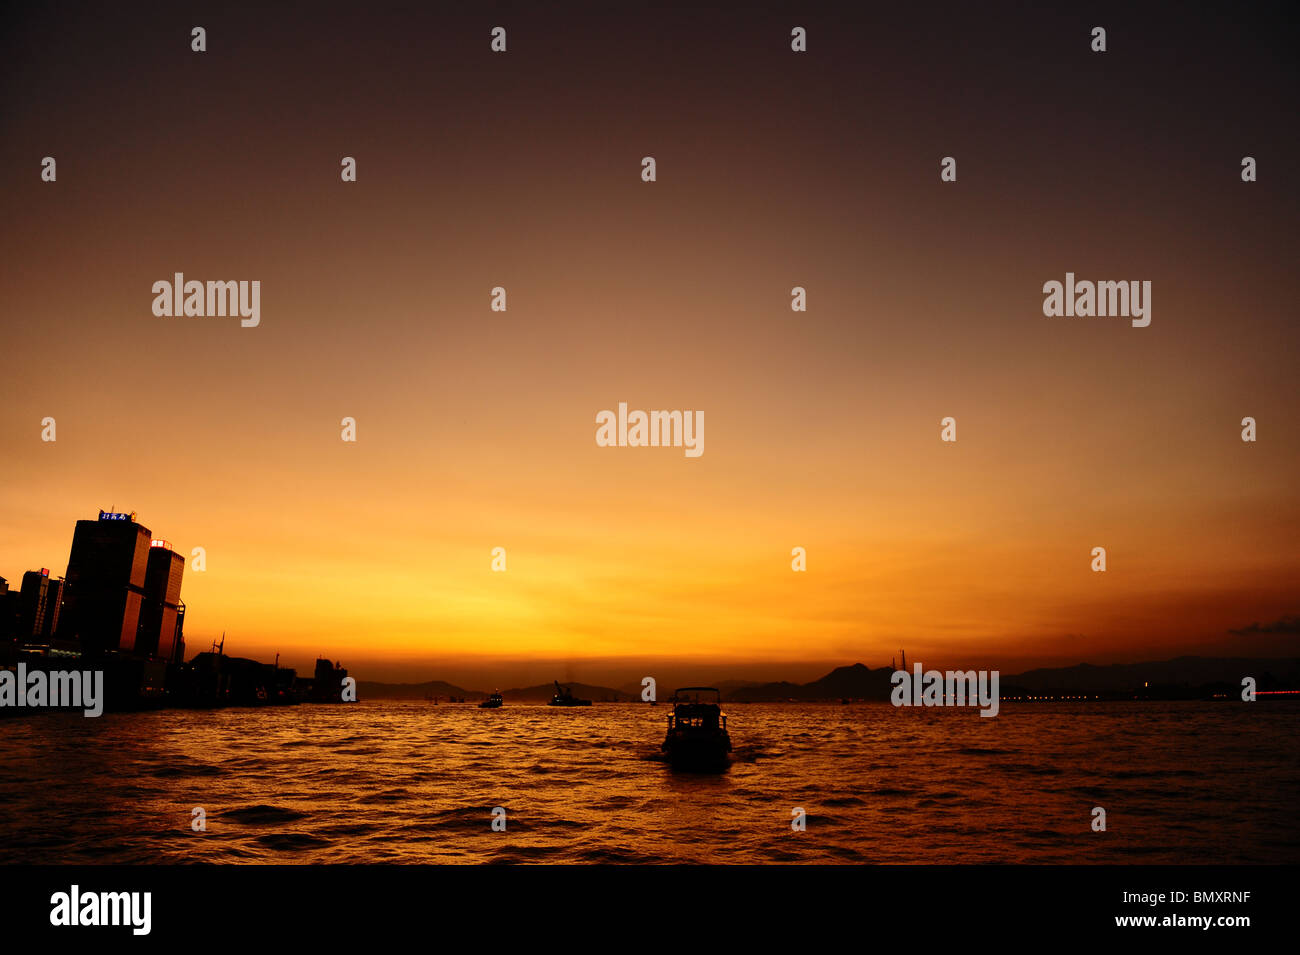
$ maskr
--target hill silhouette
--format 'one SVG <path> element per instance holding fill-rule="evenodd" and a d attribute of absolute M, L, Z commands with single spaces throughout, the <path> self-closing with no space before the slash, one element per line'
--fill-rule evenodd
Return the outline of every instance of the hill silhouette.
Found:
<path fill-rule="evenodd" d="M 639 699 L 639 695 L 635 696 L 614 688 L 580 683 L 562 683 L 561 685 L 568 688 L 575 697 L 591 700 L 595 702 L 621 702 Z M 548 702 L 554 695 L 555 691 L 553 682 L 527 687 L 510 689 L 502 691 L 502 695 L 507 703 L 513 700 L 524 702 Z"/>
<path fill-rule="evenodd" d="M 400 700 L 423 699 L 429 696 L 436 696 L 444 700 L 450 697 L 465 698 L 469 700 L 480 700 L 486 697 L 486 693 L 462 688 L 444 681 L 434 680 L 421 683 L 387 683 L 372 681 L 358 681 L 357 686 L 359 699 L 396 699 Z"/>
<path fill-rule="evenodd" d="M 1261 689 L 1300 688 L 1300 658 L 1255 658 L 1182 656 L 1171 660 L 1102 665 L 1083 663 L 1067 667 L 1039 668 L 1016 674 L 1000 673 L 1000 689 L 1004 697 L 1026 693 L 1062 693 L 1124 694 L 1157 687 L 1172 698 L 1196 696 L 1208 688 L 1224 691 L 1240 687 L 1242 676 L 1254 676 Z M 892 689 L 892 667 L 870 668 L 860 663 L 837 667 L 818 679 L 802 684 L 786 681 L 759 683 L 738 680 L 714 681 L 728 702 L 756 702 L 850 700 L 888 700 Z M 357 691 L 362 699 L 423 699 L 428 696 L 457 697 L 480 701 L 488 695 L 483 690 L 468 690 L 443 681 L 392 684 L 360 680 Z M 640 702 L 640 692 L 590 684 L 568 683 L 575 696 L 595 701 Z M 554 694 L 554 685 L 548 683 L 502 691 L 506 701 L 547 702 Z"/>
<path fill-rule="evenodd" d="M 724 696 L 727 700 L 736 702 L 809 701 L 835 699 L 888 700 L 892 686 L 889 679 L 894 671 L 889 667 L 871 669 L 860 663 L 835 668 L 825 676 L 806 684 L 797 684 L 786 681 L 736 688 Z"/>

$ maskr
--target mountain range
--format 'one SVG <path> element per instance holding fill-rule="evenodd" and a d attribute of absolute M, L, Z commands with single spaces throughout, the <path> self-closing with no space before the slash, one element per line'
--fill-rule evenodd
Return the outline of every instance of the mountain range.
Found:
<path fill-rule="evenodd" d="M 378 699 L 421 700 L 436 697 L 444 701 L 453 697 L 475 702 L 485 699 L 488 695 L 486 691 L 466 689 L 446 682 L 437 680 L 420 683 L 387 683 L 359 680 L 357 686 L 359 699 Z M 569 689 L 575 697 L 601 702 L 623 702 L 639 699 L 639 695 L 635 695 L 612 688 L 581 683 L 562 684 Z M 500 691 L 505 701 L 548 702 L 555 694 L 554 684 L 549 683 L 531 686 L 513 688 Z"/>
<path fill-rule="evenodd" d="M 1000 674 L 1000 694 L 1007 697 L 1029 693 L 1065 695 L 1087 693 L 1127 697 L 1131 694 L 1196 697 L 1206 695 L 1210 689 L 1237 691 L 1244 676 L 1254 676 L 1260 689 L 1300 689 L 1300 658 L 1237 658 L 1184 656 L 1169 660 L 1127 664 L 1098 665 L 1083 663 L 1068 667 L 1034 669 L 1015 675 Z M 802 684 L 785 681 L 762 683 L 732 680 L 715 683 L 726 701 L 741 702 L 852 700 L 888 700 L 891 690 L 892 667 L 871 668 L 859 663 L 838 667 L 817 680 Z M 466 689 L 441 681 L 399 684 L 358 681 L 358 693 L 361 699 L 416 699 L 457 697 L 476 702 L 487 697 L 484 691 Z M 566 685 L 575 696 L 599 702 L 640 700 L 639 687 L 625 690 L 572 682 Z M 555 693 L 552 683 L 501 691 L 506 701 L 545 702 Z"/>

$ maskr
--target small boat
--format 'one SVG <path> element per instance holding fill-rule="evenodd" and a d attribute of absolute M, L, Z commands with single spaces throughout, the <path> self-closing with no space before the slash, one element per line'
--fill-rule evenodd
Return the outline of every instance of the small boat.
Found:
<path fill-rule="evenodd" d="M 566 687 L 562 687 L 557 681 L 553 681 L 556 689 L 556 693 L 549 702 L 549 706 L 592 706 L 591 700 L 577 698 L 573 696 L 571 691 Z"/>
<path fill-rule="evenodd" d="M 673 712 L 667 717 L 668 729 L 662 748 L 673 767 L 706 770 L 721 769 L 727 765 L 732 746 L 727 727 L 727 719 L 721 710 L 720 690 L 710 687 L 689 687 L 676 690 L 672 698 Z M 707 698 L 707 694 L 713 694 L 712 700 Z"/>
<path fill-rule="evenodd" d="M 499 708 L 503 706 L 504 701 L 502 696 L 499 691 L 494 691 L 486 700 L 482 701 L 478 704 L 479 708 Z"/>

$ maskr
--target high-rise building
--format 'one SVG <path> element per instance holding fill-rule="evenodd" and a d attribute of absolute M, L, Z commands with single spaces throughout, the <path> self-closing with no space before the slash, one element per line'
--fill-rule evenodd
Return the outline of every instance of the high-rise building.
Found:
<path fill-rule="evenodd" d="M 170 660 L 174 657 L 179 627 L 178 622 L 181 584 L 185 561 L 183 557 L 172 550 L 168 541 L 152 540 L 147 558 L 143 597 L 138 632 L 133 649 L 137 653 Z"/>
<path fill-rule="evenodd" d="M 49 569 L 43 568 L 38 571 L 28 571 L 23 575 L 20 593 L 19 608 L 18 639 L 23 642 L 29 642 L 49 633 L 45 630 L 49 579 Z"/>
<path fill-rule="evenodd" d="M 184 602 L 180 600 L 176 620 L 175 641 L 170 661 L 178 664 L 184 662 L 184 650 L 185 644 L 183 634 L 183 628 L 186 609 Z"/>
<path fill-rule="evenodd" d="M 65 581 L 60 631 L 62 635 L 79 640 L 83 652 L 93 654 L 119 650 L 130 652 L 135 650 L 152 535 L 148 529 L 135 522 L 133 514 L 100 512 L 98 519 L 77 521 Z"/>
<path fill-rule="evenodd" d="M 62 601 L 64 582 L 62 578 L 55 579 L 47 578 L 46 595 L 44 618 L 38 636 L 43 642 L 52 639 L 57 632 L 62 608 Z"/>
<path fill-rule="evenodd" d="M 0 641 L 9 641 L 16 635 L 17 623 L 17 604 L 20 592 L 10 592 L 6 578 L 0 577 Z"/>

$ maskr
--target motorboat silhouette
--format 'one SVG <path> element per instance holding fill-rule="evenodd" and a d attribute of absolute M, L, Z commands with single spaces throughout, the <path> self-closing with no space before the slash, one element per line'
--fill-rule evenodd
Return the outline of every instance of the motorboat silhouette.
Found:
<path fill-rule="evenodd" d="M 553 681 L 556 689 L 556 693 L 549 702 L 548 705 L 553 706 L 589 706 L 593 704 L 591 700 L 577 698 L 573 696 L 571 690 L 566 687 L 562 687 L 557 681 Z"/>
<path fill-rule="evenodd" d="M 499 691 L 494 691 L 487 699 L 482 701 L 478 704 L 479 708 L 499 708 L 503 706 L 503 698 Z"/>
<path fill-rule="evenodd" d="M 676 690 L 672 698 L 673 712 L 667 716 L 668 729 L 662 748 L 672 765 L 679 768 L 714 769 L 726 767 L 732 747 L 727 727 L 727 719 L 721 710 L 720 690 L 710 687 L 687 687 Z"/>

